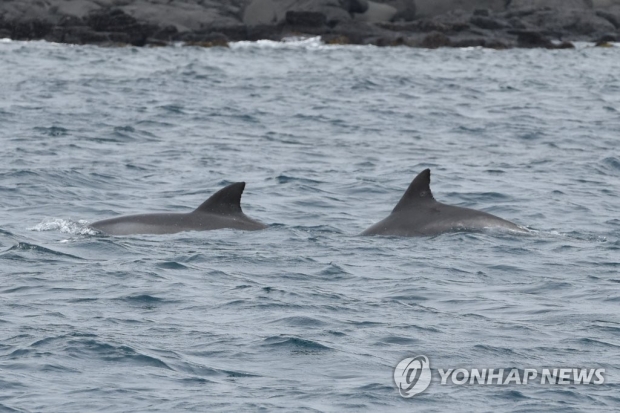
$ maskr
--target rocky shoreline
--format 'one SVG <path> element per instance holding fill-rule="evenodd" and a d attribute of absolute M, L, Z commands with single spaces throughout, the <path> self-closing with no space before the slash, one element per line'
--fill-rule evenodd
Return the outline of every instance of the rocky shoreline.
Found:
<path fill-rule="evenodd" d="M 164 46 L 179 42 L 202 47 L 225 46 L 232 41 L 280 40 L 292 36 L 320 36 L 326 44 L 351 44 L 385 46 L 406 46 L 426 48 L 479 46 L 498 49 L 518 47 L 571 48 L 574 41 L 588 41 L 603 46 L 620 39 L 620 0 L 313 0 L 4 0 L 0 5 L 0 37 L 16 40 L 37 40 L 73 44 L 92 44 L 104 46 Z"/>

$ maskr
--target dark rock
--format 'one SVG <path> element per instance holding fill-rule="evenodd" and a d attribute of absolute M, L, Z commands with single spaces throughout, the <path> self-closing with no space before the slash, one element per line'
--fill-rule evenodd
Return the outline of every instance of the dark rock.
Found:
<path fill-rule="evenodd" d="M 64 38 L 66 29 L 62 27 L 58 26 L 55 26 L 44 38 L 44 40 L 49 42 L 62 43 L 64 42 Z M 1 35 L 0 38 L 2 37 Z"/>
<path fill-rule="evenodd" d="M 109 41 L 108 33 L 96 32 L 90 28 L 85 26 L 77 26 L 73 27 L 64 28 L 64 33 L 63 31 L 62 38 L 64 43 L 75 44 L 97 44 L 104 43 Z"/>
<path fill-rule="evenodd" d="M 106 10 L 104 9 L 91 13 L 85 20 L 86 24 L 93 29 L 100 32 L 117 30 L 120 28 L 128 27 L 137 25 L 138 21 L 124 12 L 123 10 L 119 9 Z"/>
<path fill-rule="evenodd" d="M 555 44 L 541 33 L 534 31 L 519 31 L 518 34 L 517 46 L 525 48 L 535 48 L 558 49 L 570 49 L 574 48 L 574 44 L 570 42 L 566 41 L 559 44 Z"/>
<path fill-rule="evenodd" d="M 434 32 L 439 32 L 446 33 L 451 31 L 451 26 L 428 19 L 414 21 L 410 24 L 407 31 L 427 33 Z"/>
<path fill-rule="evenodd" d="M 58 22 L 57 26 L 65 27 L 78 26 L 84 26 L 87 24 L 80 18 L 75 16 L 69 15 L 63 15 Z"/>
<path fill-rule="evenodd" d="M 453 40 L 451 43 L 451 47 L 459 48 L 476 47 L 485 47 L 487 43 L 485 39 L 483 38 L 467 38 L 463 39 Z"/>
<path fill-rule="evenodd" d="M 376 25 L 360 22 L 359 23 L 353 22 L 344 22 L 337 25 L 331 30 L 331 34 L 335 35 L 339 35 L 347 38 L 349 43 L 347 44 L 354 44 L 359 45 L 368 44 L 368 39 L 378 38 L 384 36 L 394 36 L 394 34 L 381 28 Z"/>
<path fill-rule="evenodd" d="M 607 34 L 605 35 L 604 35 L 597 40 L 597 43 L 608 43 L 617 42 L 619 37 L 613 34 Z"/>
<path fill-rule="evenodd" d="M 488 40 L 485 46 L 487 48 L 498 50 L 502 50 L 509 49 L 511 46 L 500 40 L 495 39 L 493 40 Z"/>
<path fill-rule="evenodd" d="M 281 39 L 282 27 L 281 25 L 257 25 L 255 26 L 249 26 L 247 29 L 247 40 L 253 41 L 262 40 L 273 40 L 277 41 Z"/>
<path fill-rule="evenodd" d="M 284 23 L 286 19 L 286 11 L 295 11 L 318 12 L 325 14 L 328 24 L 332 26 L 345 21 L 350 21 L 352 18 L 349 10 L 363 9 L 365 0 L 256 0 L 250 0 L 249 4 L 245 8 L 243 14 L 243 22 L 249 26 L 278 25 Z"/>
<path fill-rule="evenodd" d="M 608 34 L 607 34 L 598 39 L 595 45 L 597 47 L 611 47 L 613 43 L 618 41 L 618 37 L 616 35 Z"/>
<path fill-rule="evenodd" d="M 565 31 L 577 34 L 588 35 L 596 33 L 607 32 L 616 28 L 611 23 L 595 14 L 587 13 L 582 13 L 578 14 L 574 14 L 562 28 Z"/>
<path fill-rule="evenodd" d="M 146 45 L 147 38 L 139 38 L 133 39 L 128 33 L 120 32 L 111 32 L 107 34 L 107 43 L 110 43 L 123 45 L 127 45 L 131 44 L 132 45 L 141 47 Z"/>
<path fill-rule="evenodd" d="M 605 33 L 617 30 L 610 22 L 599 16 L 592 10 L 586 8 L 580 9 L 562 8 L 564 9 L 539 9 L 532 13 L 519 17 L 522 24 L 521 26 L 512 26 L 527 30 L 538 31 L 562 38 L 569 36 L 577 40 L 591 40 Z"/>
<path fill-rule="evenodd" d="M 327 22 L 326 16 L 322 13 L 318 12 L 302 11 L 287 11 L 286 16 L 286 21 L 289 25 L 296 26 L 319 27 L 325 26 Z"/>
<path fill-rule="evenodd" d="M 535 8 L 562 9 L 591 9 L 593 5 L 591 0 L 511 0 L 509 7 L 512 9 L 526 8 L 524 9 Z"/>
<path fill-rule="evenodd" d="M 616 29 L 620 28 L 620 15 L 616 15 L 607 11 L 597 10 L 596 15 L 604 19 L 614 26 Z"/>
<path fill-rule="evenodd" d="M 340 0 L 340 4 L 342 8 L 350 13 L 360 13 L 358 14 L 364 13 L 369 9 L 369 5 L 367 0 Z"/>
<path fill-rule="evenodd" d="M 248 31 L 247 27 L 243 24 L 238 24 L 234 25 L 213 26 L 209 28 L 211 32 L 216 32 L 224 34 L 230 41 L 244 41 L 248 39 Z"/>
<path fill-rule="evenodd" d="M 516 29 L 523 30 L 527 29 L 527 25 L 521 21 L 518 17 L 511 17 L 508 21 L 508 22 L 512 28 Z"/>
<path fill-rule="evenodd" d="M 526 17 L 536 13 L 538 9 L 531 8 L 529 9 L 522 9 L 512 10 L 506 13 L 505 16 L 508 19 L 515 18 L 513 17 L 520 18 Z"/>
<path fill-rule="evenodd" d="M 339 34 L 325 34 L 321 36 L 321 40 L 326 44 L 331 45 L 347 45 L 352 44 L 350 40 L 347 36 Z"/>
<path fill-rule="evenodd" d="M 597 42 L 595 45 L 595 47 L 602 48 L 614 47 L 613 46 L 611 43 L 607 42 Z"/>
<path fill-rule="evenodd" d="M 432 32 L 425 36 L 420 45 L 421 47 L 431 49 L 436 49 L 442 47 L 447 47 L 451 46 L 451 41 L 449 37 L 442 33 L 438 32 Z"/>
<path fill-rule="evenodd" d="M 502 30 L 510 27 L 508 24 L 492 18 L 474 15 L 470 19 L 471 24 L 486 30 Z"/>
<path fill-rule="evenodd" d="M 432 17 L 444 15 L 459 9 L 471 14 L 474 10 L 481 9 L 491 10 L 494 12 L 503 12 L 506 8 L 506 4 L 505 0 L 416 0 L 416 8 L 419 17 Z"/>
<path fill-rule="evenodd" d="M 182 0 L 0 0 L 0 36 L 21 40 L 43 39 L 55 42 L 108 45 L 129 44 L 137 46 L 168 44 L 177 40 L 201 46 L 223 45 L 231 41 L 268 39 L 279 40 L 289 35 L 306 34 L 321 35 L 326 43 L 345 44 L 375 44 L 379 46 L 412 45 L 432 48 L 448 46 L 461 47 L 479 46 L 501 48 L 516 46 L 550 48 L 573 47 L 572 43 L 556 44 L 549 39 L 562 39 L 596 41 L 602 45 L 608 44 L 620 34 L 620 0 L 504 0 Z M 240 14 L 252 21 L 240 22 Z"/>
<path fill-rule="evenodd" d="M 426 33 L 434 32 L 449 33 L 458 33 L 470 29 L 469 24 L 460 22 L 449 22 L 445 23 L 427 19 L 420 19 L 412 22 L 402 23 L 378 23 L 377 26 L 388 30 L 403 32 Z"/>
<path fill-rule="evenodd" d="M 178 29 L 172 25 L 164 27 L 153 33 L 151 38 L 146 42 L 150 44 L 156 43 L 156 41 L 173 41 L 178 34 Z"/>
<path fill-rule="evenodd" d="M 148 40 L 147 38 L 146 46 L 151 47 L 165 47 L 170 45 L 170 43 L 158 39 L 150 38 Z"/>
<path fill-rule="evenodd" d="M 532 31 L 519 31 L 516 33 L 518 37 L 517 42 L 519 47 L 528 48 L 553 48 L 553 43 L 540 32 Z"/>
<path fill-rule="evenodd" d="M 103 9 L 91 13 L 84 19 L 85 23 L 92 29 L 97 32 L 106 32 L 111 33 L 108 37 L 110 42 L 117 43 L 126 43 L 140 47 L 146 45 L 147 39 L 152 37 L 161 30 L 157 25 L 149 24 L 141 24 L 133 17 L 119 9 Z"/>
<path fill-rule="evenodd" d="M 53 25 L 48 22 L 36 19 L 31 20 L 16 22 L 12 25 L 11 38 L 15 40 L 32 40 L 41 39 L 51 32 Z"/>
<path fill-rule="evenodd" d="M 190 41 L 185 43 L 186 46 L 207 47 L 207 48 L 214 47 L 229 47 L 229 40 L 226 36 L 221 33 L 210 33 L 209 35 L 205 35 L 202 39 L 195 41 Z"/>
<path fill-rule="evenodd" d="M 401 46 L 405 44 L 404 38 L 401 36 L 381 36 L 377 37 L 366 38 L 363 42 L 363 44 L 376 46 L 381 47 L 388 47 Z"/>

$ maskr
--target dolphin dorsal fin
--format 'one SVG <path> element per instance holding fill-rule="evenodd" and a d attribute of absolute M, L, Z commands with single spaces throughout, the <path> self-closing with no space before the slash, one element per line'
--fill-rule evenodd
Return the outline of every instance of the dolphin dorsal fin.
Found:
<path fill-rule="evenodd" d="M 421 202 L 434 200 L 430 187 L 430 169 L 426 169 L 418 174 L 411 183 L 403 196 L 392 212 L 397 212 L 413 206 Z"/>
<path fill-rule="evenodd" d="M 243 213 L 240 205 L 241 197 L 245 187 L 245 182 L 239 182 L 230 185 L 218 191 L 197 208 L 193 213 L 207 213 L 226 214 Z"/>

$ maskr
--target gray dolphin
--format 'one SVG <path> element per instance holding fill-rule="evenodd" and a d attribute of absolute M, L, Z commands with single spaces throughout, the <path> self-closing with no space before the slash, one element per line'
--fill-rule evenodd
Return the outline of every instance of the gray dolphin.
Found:
<path fill-rule="evenodd" d="M 218 191 L 208 199 L 195 210 L 189 213 L 159 213 L 123 216 L 94 222 L 90 227 L 110 235 L 153 234 L 168 234 L 186 231 L 201 231 L 228 228 L 247 230 L 258 230 L 267 228 L 267 226 L 246 216 L 242 211 L 240 204 L 241 196 L 245 187 L 245 182 L 239 182 L 230 185 Z"/>
<path fill-rule="evenodd" d="M 412 182 L 399 202 L 388 217 L 365 230 L 361 235 L 417 236 L 429 236 L 453 231 L 466 230 L 476 231 L 491 228 L 500 228 L 523 233 L 528 232 L 513 223 L 485 212 L 461 207 L 446 205 L 436 201 L 433 196 L 430 187 L 430 169 L 425 169 Z"/>

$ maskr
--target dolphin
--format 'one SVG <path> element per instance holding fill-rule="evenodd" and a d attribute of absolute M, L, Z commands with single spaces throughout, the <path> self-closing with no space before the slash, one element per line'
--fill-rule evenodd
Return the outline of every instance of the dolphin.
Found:
<path fill-rule="evenodd" d="M 158 213 L 124 216 L 93 222 L 90 227 L 109 235 L 156 234 L 170 234 L 185 231 L 200 231 L 230 228 L 244 230 L 259 230 L 267 228 L 267 226 L 246 216 L 242 211 L 240 204 L 241 196 L 245 187 L 245 182 L 239 182 L 230 185 L 218 191 L 192 212 L 186 213 Z"/>
<path fill-rule="evenodd" d="M 443 204 L 435 200 L 430 189 L 430 169 L 426 169 L 417 175 L 414 179 L 399 202 L 388 217 L 365 230 L 361 235 L 378 235 L 410 237 L 415 236 L 430 236 L 448 232 L 465 230 L 476 231 L 493 228 L 499 228 L 526 234 L 526 230 L 513 223 L 485 212 L 471 209 Z"/>

